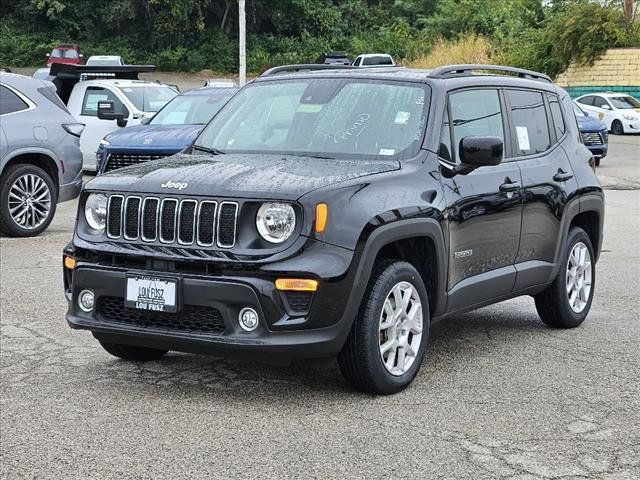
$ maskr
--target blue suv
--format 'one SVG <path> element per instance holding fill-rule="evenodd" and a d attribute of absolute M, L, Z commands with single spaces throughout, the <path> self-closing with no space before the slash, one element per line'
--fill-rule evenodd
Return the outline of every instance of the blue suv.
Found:
<path fill-rule="evenodd" d="M 121 129 L 109 134 L 101 141 L 96 155 L 98 175 L 119 168 L 162 158 L 178 153 L 191 144 L 203 128 L 220 109 L 237 91 L 236 87 L 204 88 L 190 91 L 176 97 L 143 124 Z"/>
<path fill-rule="evenodd" d="M 606 125 L 601 121 L 596 118 L 590 116 L 583 110 L 577 104 L 573 103 L 573 107 L 583 142 L 587 148 L 591 151 L 594 156 L 596 166 L 600 166 L 600 160 L 608 154 L 608 131 Z"/>

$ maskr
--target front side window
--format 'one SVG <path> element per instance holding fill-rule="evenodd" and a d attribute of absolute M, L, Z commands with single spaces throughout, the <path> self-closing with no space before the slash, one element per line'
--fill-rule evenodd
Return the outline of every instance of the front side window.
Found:
<path fill-rule="evenodd" d="M 504 141 L 504 132 L 501 109 L 498 91 L 494 89 L 475 89 L 452 93 L 449 97 L 451 116 L 451 122 L 453 126 L 453 148 L 455 152 L 455 162 L 460 164 L 459 149 L 460 141 L 466 136 L 487 136 L 498 137 Z"/>
<path fill-rule="evenodd" d="M 594 96 L 586 96 L 576 100 L 578 101 L 576 102 L 582 103 L 580 104 L 592 106 L 593 104 Z"/>
<path fill-rule="evenodd" d="M 4 86 L 5 85 L 0 85 L 0 115 L 18 112 L 18 111 L 25 110 L 29 108 L 27 104 L 15 93 L 10 89 Z"/>
<path fill-rule="evenodd" d="M 228 92 L 214 95 L 185 95 L 177 96 L 172 100 L 154 116 L 150 123 L 153 125 L 171 125 L 194 124 L 202 125 L 208 123 L 220 109 L 229 99 L 236 89 L 224 89 Z"/>
<path fill-rule="evenodd" d="M 548 94 L 548 98 L 550 110 L 554 125 L 556 133 L 556 137 L 559 138 L 563 136 L 565 132 L 566 128 L 559 100 L 557 95 Z"/>
<path fill-rule="evenodd" d="M 246 153 L 271 153 L 327 157 L 360 158 L 409 157 L 417 154 L 424 134 L 429 95 L 426 85 L 357 79 L 315 78 L 313 79 L 279 80 L 255 83 L 246 87 L 231 99 L 204 130 L 196 142 L 196 146 L 227 152 Z"/>
<path fill-rule="evenodd" d="M 597 96 L 594 96 L 593 105 L 594 106 L 600 108 L 605 108 L 609 107 L 610 109 L 610 106 L 605 98 Z"/>
<path fill-rule="evenodd" d="M 518 90 L 507 90 L 506 94 L 509 106 L 514 131 L 513 132 L 516 142 L 516 155 L 521 156 L 535 154 L 543 152 L 549 149 L 551 144 L 547 118 L 542 92 Z"/>
<path fill-rule="evenodd" d="M 80 115 L 97 117 L 98 103 L 104 101 L 110 101 L 114 102 L 114 109 L 116 113 L 122 113 L 126 111 L 126 109 L 122 103 L 115 94 L 115 93 L 108 89 L 100 87 L 88 87 L 86 90 Z"/>
<path fill-rule="evenodd" d="M 615 108 L 620 109 L 635 109 L 640 108 L 640 101 L 633 97 L 629 96 L 622 96 L 618 97 L 611 97 L 609 99 Z"/>
<path fill-rule="evenodd" d="M 143 112 L 157 112 L 178 94 L 175 90 L 167 86 L 161 85 L 146 85 L 140 86 L 119 87 L 123 94 L 135 105 L 137 109 Z"/>

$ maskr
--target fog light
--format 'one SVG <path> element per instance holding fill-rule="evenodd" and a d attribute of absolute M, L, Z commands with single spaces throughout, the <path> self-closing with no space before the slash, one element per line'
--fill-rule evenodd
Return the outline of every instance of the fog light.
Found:
<path fill-rule="evenodd" d="M 84 290 L 80 292 L 78 298 L 78 302 L 79 306 L 83 311 L 88 312 L 92 312 L 94 305 L 94 293 L 90 290 Z"/>
<path fill-rule="evenodd" d="M 254 330 L 257 328 L 259 320 L 257 312 L 251 308 L 243 308 L 239 314 L 239 323 L 242 329 L 249 332 Z"/>

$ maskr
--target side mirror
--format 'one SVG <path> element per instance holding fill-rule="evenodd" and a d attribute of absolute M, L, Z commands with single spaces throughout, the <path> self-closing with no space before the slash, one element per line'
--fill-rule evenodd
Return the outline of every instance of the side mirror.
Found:
<path fill-rule="evenodd" d="M 98 101 L 97 117 L 102 120 L 116 120 L 118 127 L 125 127 L 127 124 L 127 120 L 128 114 L 122 113 L 123 112 L 117 113 L 115 111 L 115 105 L 113 101 Z"/>
<path fill-rule="evenodd" d="M 459 155 L 461 160 L 461 164 L 457 169 L 457 173 L 467 174 L 479 167 L 499 165 L 503 157 L 503 140 L 497 137 L 472 136 L 468 136 L 461 139 L 459 145 Z"/>
<path fill-rule="evenodd" d="M 79 58 L 83 58 L 84 56 L 84 55 L 80 53 L 79 56 Z"/>
<path fill-rule="evenodd" d="M 52 55 L 50 53 L 46 53 L 46 57 L 50 57 Z"/>
<path fill-rule="evenodd" d="M 600 107 L 603 109 L 607 110 L 611 110 L 611 108 L 608 104 L 604 104 Z"/>

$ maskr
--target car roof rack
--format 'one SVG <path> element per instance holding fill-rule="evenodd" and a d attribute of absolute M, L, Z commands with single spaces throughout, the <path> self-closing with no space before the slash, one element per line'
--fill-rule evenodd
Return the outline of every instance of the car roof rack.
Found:
<path fill-rule="evenodd" d="M 286 65 L 270 68 L 260 75 L 260 77 L 271 76 L 283 73 L 294 73 L 304 71 L 331 70 L 344 69 L 360 69 L 360 67 L 355 67 L 350 65 L 330 64 L 294 64 L 290 65 Z"/>
<path fill-rule="evenodd" d="M 138 80 L 140 73 L 151 72 L 156 70 L 155 65 L 134 65 L 112 66 L 102 66 L 96 65 L 92 66 L 54 63 L 50 67 L 50 76 L 54 77 L 52 81 L 56 87 L 57 92 L 61 99 L 66 103 L 74 86 L 80 81 L 104 79 L 121 79 Z"/>
<path fill-rule="evenodd" d="M 548 75 L 533 71 L 515 67 L 485 64 L 460 64 L 458 65 L 450 65 L 438 67 L 432 70 L 428 73 L 428 77 L 433 78 L 448 78 L 473 75 L 473 71 L 489 71 L 502 72 L 516 74 L 517 77 L 544 81 L 552 83 L 551 79 Z"/>

